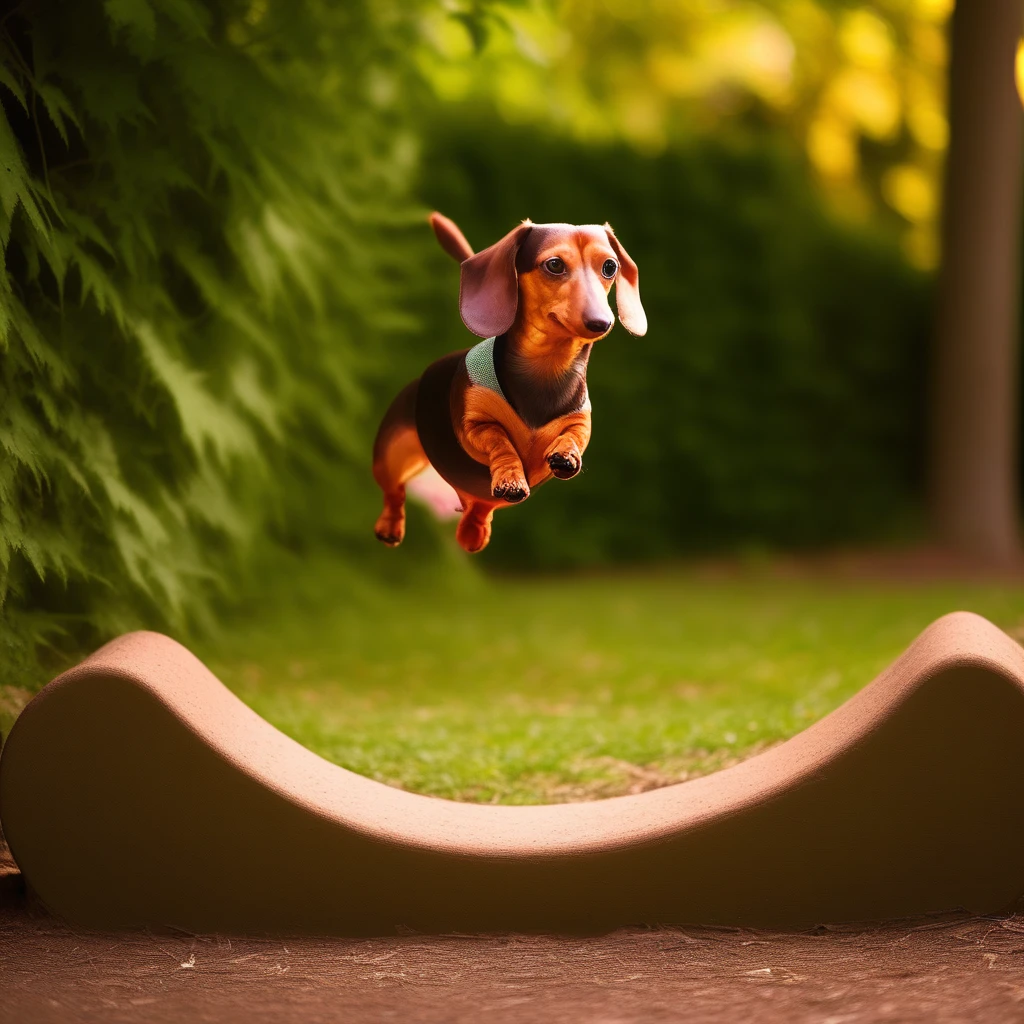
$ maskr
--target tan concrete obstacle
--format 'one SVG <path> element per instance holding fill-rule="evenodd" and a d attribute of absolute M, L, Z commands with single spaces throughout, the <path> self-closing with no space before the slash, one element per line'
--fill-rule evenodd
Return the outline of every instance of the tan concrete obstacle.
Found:
<path fill-rule="evenodd" d="M 78 924 L 101 926 L 169 925 L 193 931 L 382 935 L 402 926 L 422 931 L 595 930 L 638 924 L 710 923 L 800 927 L 822 922 L 880 919 L 962 907 L 977 912 L 1000 911 L 1024 891 L 1024 651 L 979 616 L 957 612 L 932 624 L 886 672 L 831 715 L 780 746 L 715 775 L 642 794 L 589 803 L 528 807 L 475 806 L 434 799 L 389 788 L 330 764 L 281 734 L 238 700 L 186 649 L 158 633 L 135 633 L 116 640 L 46 687 L 18 718 L 0 759 L 0 815 L 9 843 L 31 889 L 55 912 Z"/>

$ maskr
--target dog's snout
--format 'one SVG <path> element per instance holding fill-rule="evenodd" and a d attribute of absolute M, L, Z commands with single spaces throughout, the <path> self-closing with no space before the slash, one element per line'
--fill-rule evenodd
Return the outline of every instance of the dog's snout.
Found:
<path fill-rule="evenodd" d="M 606 332 L 612 327 L 612 320 L 596 319 L 589 319 L 584 322 L 587 330 L 595 333 L 602 334 Z"/>

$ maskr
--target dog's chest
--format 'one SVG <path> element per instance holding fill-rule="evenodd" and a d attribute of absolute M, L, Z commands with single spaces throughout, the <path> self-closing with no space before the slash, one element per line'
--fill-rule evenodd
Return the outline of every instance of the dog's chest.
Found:
<path fill-rule="evenodd" d="M 526 428 L 532 431 L 542 431 L 549 423 L 563 420 L 566 416 L 584 409 L 589 410 L 590 405 L 585 378 L 574 376 L 569 380 L 549 386 L 537 385 L 527 388 L 520 388 L 506 400 L 514 414 L 518 416 Z"/>
<path fill-rule="evenodd" d="M 585 375 L 592 345 L 584 345 L 568 365 L 559 371 L 545 370 L 543 361 L 528 357 L 510 349 L 507 335 L 484 339 L 465 353 L 464 366 L 468 385 L 492 391 L 505 401 L 526 427 L 533 431 L 543 430 L 548 423 L 590 407 Z"/>
<path fill-rule="evenodd" d="M 537 430 L 572 413 L 590 408 L 586 380 L 586 374 L 591 348 L 589 344 L 582 347 L 570 364 L 560 372 L 539 371 L 534 360 L 511 351 L 505 338 L 495 339 L 493 348 L 494 380 L 497 384 L 497 390 L 530 429 Z"/>

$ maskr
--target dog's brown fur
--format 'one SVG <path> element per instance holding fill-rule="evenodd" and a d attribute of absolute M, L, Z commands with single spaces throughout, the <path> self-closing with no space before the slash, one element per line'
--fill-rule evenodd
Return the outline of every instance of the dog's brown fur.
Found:
<path fill-rule="evenodd" d="M 465 477 L 450 479 L 464 510 L 455 536 L 468 552 L 481 551 L 489 541 L 494 510 L 526 499 L 532 489 L 553 476 L 565 480 L 579 473 L 592 428 L 586 389 L 586 369 L 593 342 L 608 333 L 614 321 L 606 297 L 616 281 L 619 318 L 634 335 L 646 332 L 646 319 L 639 297 L 637 268 L 608 226 L 534 225 L 526 221 L 488 249 L 475 255 L 456 224 L 436 213 L 429 218 L 443 249 L 462 263 L 460 307 L 466 326 L 481 337 L 495 337 L 494 364 L 504 395 L 470 382 L 464 359 L 456 365 L 450 356 L 432 366 L 455 365 L 448 396 L 451 430 L 465 454 L 489 471 L 489 486 L 484 493 L 466 483 Z M 384 508 L 374 528 L 377 538 L 396 547 L 405 535 L 405 484 L 430 463 L 418 430 L 426 411 L 416 406 L 425 374 L 401 390 L 383 418 L 374 446 L 373 474 L 384 494 Z M 557 275 L 548 268 L 553 257 L 561 260 L 566 272 Z M 610 259 L 618 265 L 610 279 L 601 272 Z"/>

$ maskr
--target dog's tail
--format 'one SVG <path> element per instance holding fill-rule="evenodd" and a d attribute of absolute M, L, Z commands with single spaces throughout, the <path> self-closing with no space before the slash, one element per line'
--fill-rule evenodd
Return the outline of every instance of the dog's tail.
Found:
<path fill-rule="evenodd" d="M 457 225 L 451 220 L 438 212 L 433 212 L 428 219 L 441 246 L 447 253 L 461 263 L 473 255 L 474 251 Z"/>

